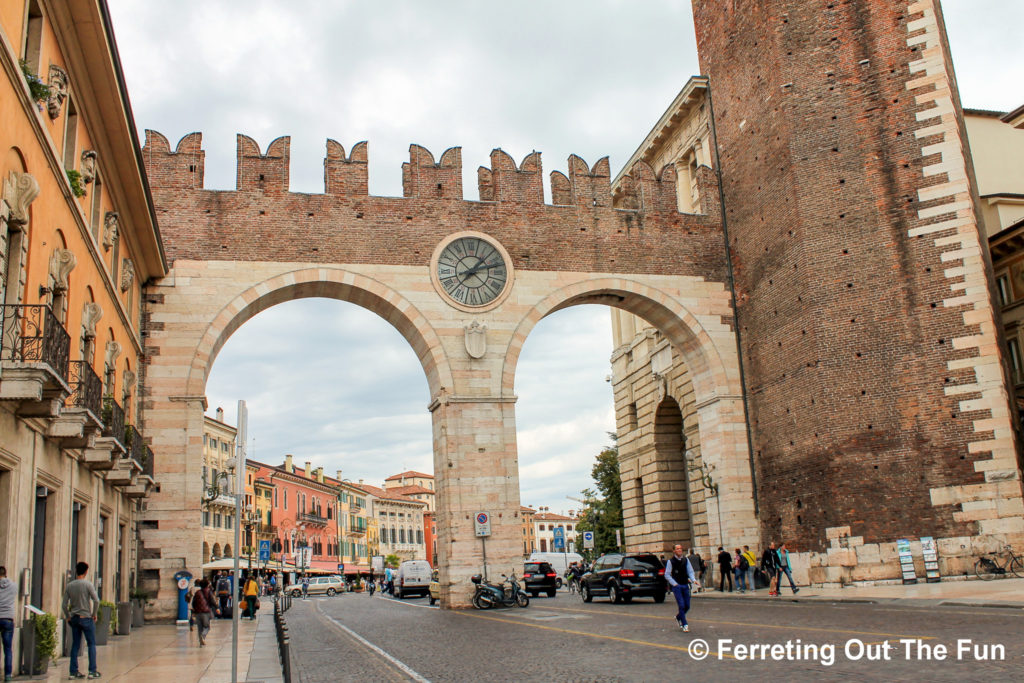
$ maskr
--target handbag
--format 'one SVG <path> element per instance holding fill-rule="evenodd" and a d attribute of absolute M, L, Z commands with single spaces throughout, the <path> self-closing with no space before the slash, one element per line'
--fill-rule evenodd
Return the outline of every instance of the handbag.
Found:
<path fill-rule="evenodd" d="M 260 600 L 257 598 L 255 598 L 255 602 L 254 607 L 255 610 L 259 610 L 260 608 Z"/>

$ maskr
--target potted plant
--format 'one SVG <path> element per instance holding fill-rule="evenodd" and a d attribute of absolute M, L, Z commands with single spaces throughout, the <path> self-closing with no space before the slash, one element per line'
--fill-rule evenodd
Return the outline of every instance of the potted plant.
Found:
<path fill-rule="evenodd" d="M 43 103 L 50 97 L 51 93 L 50 87 L 36 74 L 32 70 L 25 59 L 21 59 L 19 63 L 32 97 L 41 112 L 43 109 Z"/>
<path fill-rule="evenodd" d="M 132 602 L 121 602 L 117 604 L 116 614 L 116 618 L 112 624 L 112 630 L 116 635 L 123 636 L 129 635 L 133 623 Z"/>
<path fill-rule="evenodd" d="M 133 588 L 130 592 L 130 597 L 132 605 L 132 628 L 139 628 L 144 626 L 145 614 L 145 608 L 149 598 L 148 592 L 138 588 Z"/>
<path fill-rule="evenodd" d="M 100 604 L 98 618 L 95 625 L 95 638 L 97 646 L 106 645 L 111 631 L 112 621 L 116 616 L 115 607 L 113 603 L 106 601 L 101 601 Z"/>
<path fill-rule="evenodd" d="M 54 615 L 43 613 L 27 621 L 23 630 L 22 649 L 23 655 L 22 662 L 22 673 L 36 677 L 45 675 L 48 669 L 50 661 L 54 658 L 56 651 L 56 632 L 57 622 Z"/>

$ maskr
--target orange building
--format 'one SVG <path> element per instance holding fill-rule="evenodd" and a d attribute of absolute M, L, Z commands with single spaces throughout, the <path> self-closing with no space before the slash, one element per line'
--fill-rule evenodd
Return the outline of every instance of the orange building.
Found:
<path fill-rule="evenodd" d="M 161 560 L 142 559 L 137 545 L 140 502 L 154 488 L 152 457 L 139 416 L 142 383 L 141 284 L 168 273 L 106 4 L 101 0 L 6 0 L 0 3 L 0 266 L 0 563 L 13 579 L 30 569 L 27 595 L 19 594 L 15 622 L 20 627 L 25 602 L 58 616 L 64 578 L 77 561 L 87 561 L 101 600 L 125 602 L 133 585 L 155 592 Z"/>

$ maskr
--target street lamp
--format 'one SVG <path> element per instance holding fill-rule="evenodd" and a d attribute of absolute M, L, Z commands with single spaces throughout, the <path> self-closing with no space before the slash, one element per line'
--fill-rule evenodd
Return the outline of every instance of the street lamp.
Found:
<path fill-rule="evenodd" d="M 232 496 L 233 492 L 230 485 L 230 474 L 233 474 L 236 466 L 234 457 L 225 462 L 228 471 L 221 471 L 216 474 L 210 482 L 207 478 L 207 473 L 203 472 L 203 484 L 202 501 L 203 505 L 208 507 L 213 501 L 222 496 Z"/>
<path fill-rule="evenodd" d="M 251 507 L 243 509 L 241 522 L 246 530 L 246 540 L 248 548 L 249 564 L 249 572 L 252 573 L 252 564 L 253 548 L 255 537 L 254 530 L 259 519 L 258 513 Z"/>

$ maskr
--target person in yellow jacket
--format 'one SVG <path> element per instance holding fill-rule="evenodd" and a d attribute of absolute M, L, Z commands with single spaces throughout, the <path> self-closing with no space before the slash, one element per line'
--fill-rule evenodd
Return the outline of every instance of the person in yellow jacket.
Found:
<path fill-rule="evenodd" d="M 747 579 L 748 589 L 752 592 L 756 590 L 755 575 L 755 569 L 757 565 L 756 555 L 750 550 L 748 545 L 744 545 L 742 556 L 746 559 L 748 564 L 747 573 Z"/>
<path fill-rule="evenodd" d="M 257 602 L 259 591 L 259 587 L 257 582 L 251 573 L 244 582 L 243 592 L 246 602 L 246 615 L 255 620 Z"/>

